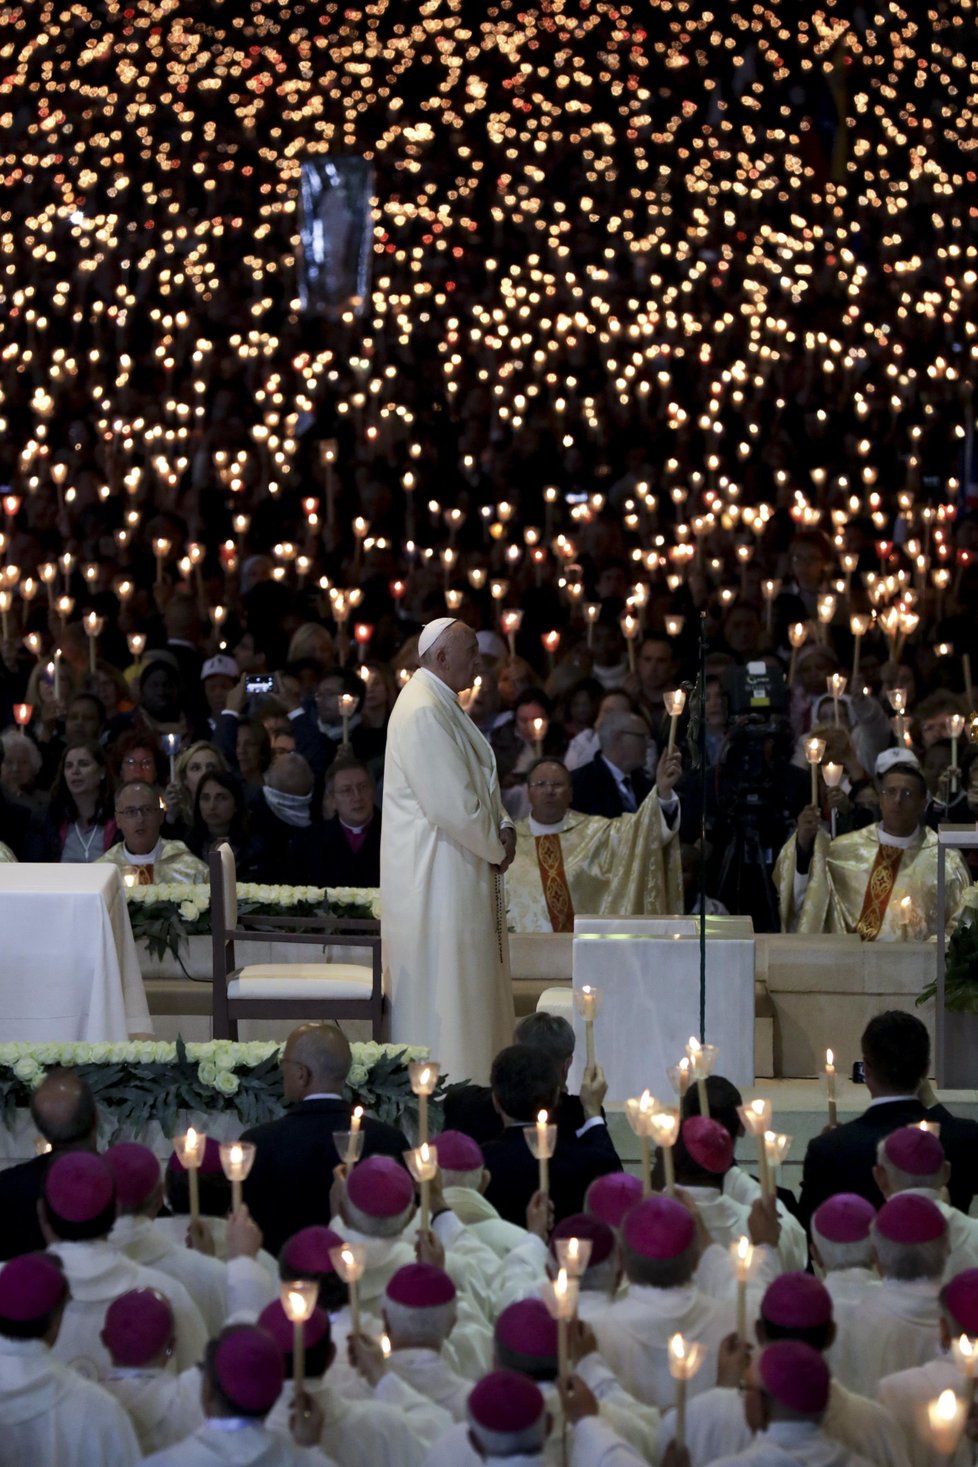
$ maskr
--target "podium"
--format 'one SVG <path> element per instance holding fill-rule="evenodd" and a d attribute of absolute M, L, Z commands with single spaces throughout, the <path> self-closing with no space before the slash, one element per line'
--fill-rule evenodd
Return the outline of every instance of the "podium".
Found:
<path fill-rule="evenodd" d="M 690 1035 L 700 1037 L 700 950 L 698 917 L 613 918 L 576 917 L 573 942 L 573 989 L 588 985 L 601 989 L 602 1003 L 595 1024 L 596 1055 L 609 1080 L 608 1102 L 617 1104 L 648 1089 L 662 1099 L 673 1092 L 666 1072 L 683 1056 Z M 718 1071 L 740 1087 L 754 1084 L 754 993 L 755 959 L 753 924 L 748 916 L 706 918 L 706 1041 L 719 1047 Z M 578 1091 L 585 1063 L 584 1022 L 575 1011 L 573 1019 L 577 1042 L 568 1088 Z"/>

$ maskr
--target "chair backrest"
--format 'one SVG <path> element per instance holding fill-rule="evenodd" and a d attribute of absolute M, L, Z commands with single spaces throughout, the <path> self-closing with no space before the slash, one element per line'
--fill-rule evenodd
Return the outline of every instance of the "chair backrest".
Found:
<path fill-rule="evenodd" d="M 221 867 L 221 882 L 223 901 L 225 926 L 230 929 L 236 928 L 238 919 L 237 900 L 236 865 L 233 850 L 229 843 L 225 842 L 218 847 Z"/>

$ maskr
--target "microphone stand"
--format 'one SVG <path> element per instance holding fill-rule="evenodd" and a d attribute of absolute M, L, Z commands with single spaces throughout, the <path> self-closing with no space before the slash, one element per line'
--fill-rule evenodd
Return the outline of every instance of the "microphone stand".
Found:
<path fill-rule="evenodd" d="M 705 707 L 706 617 L 705 610 L 700 613 L 699 638 L 699 663 L 697 689 L 699 722 L 698 727 L 698 747 L 700 767 L 700 791 L 701 805 L 700 828 L 699 892 L 699 1026 L 701 1043 L 706 1044 L 706 859 L 707 845 L 706 841 L 707 815 L 706 807 L 707 777 Z"/>

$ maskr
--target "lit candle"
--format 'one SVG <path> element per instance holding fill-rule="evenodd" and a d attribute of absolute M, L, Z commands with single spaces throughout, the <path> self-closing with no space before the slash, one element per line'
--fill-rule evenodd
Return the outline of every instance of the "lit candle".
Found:
<path fill-rule="evenodd" d="M 626 640 L 629 671 L 635 672 L 635 641 L 641 629 L 641 623 L 639 618 L 627 610 L 618 620 L 623 634 Z"/>
<path fill-rule="evenodd" d="M 60 705 L 62 700 L 62 683 L 61 670 L 62 652 L 59 647 L 54 650 L 53 658 L 54 662 L 54 682 L 55 700 L 56 704 Z"/>
<path fill-rule="evenodd" d="M 9 639 L 9 615 L 13 600 L 13 593 L 7 589 L 2 589 L 0 593 L 0 630 L 2 630 L 2 637 L 5 642 Z"/>
<path fill-rule="evenodd" d="M 190 1126 L 184 1136 L 174 1138 L 174 1147 L 178 1160 L 187 1170 L 191 1219 L 195 1222 L 200 1219 L 198 1170 L 203 1160 L 206 1143 L 206 1136 Z"/>
<path fill-rule="evenodd" d="M 674 1405 L 676 1416 L 674 1438 L 676 1447 L 681 1450 L 685 1448 L 685 1426 L 686 1384 L 695 1374 L 703 1359 L 704 1347 L 701 1342 L 687 1342 L 680 1333 L 670 1336 L 668 1347 L 668 1357 L 670 1373 L 676 1384 Z"/>
<path fill-rule="evenodd" d="M 650 1195 L 652 1190 L 651 1175 L 650 1131 L 649 1122 L 656 1102 L 647 1088 L 640 1097 L 627 1099 L 625 1103 L 626 1118 L 633 1132 L 640 1141 L 642 1160 L 643 1192 L 644 1197 Z"/>
<path fill-rule="evenodd" d="M 818 768 L 824 755 L 826 745 L 825 740 L 815 737 L 805 740 L 805 756 L 810 765 L 811 777 L 811 804 L 817 807 L 819 803 L 818 792 Z"/>
<path fill-rule="evenodd" d="M 364 1113 L 364 1107 L 358 1104 L 353 1110 L 351 1118 L 351 1133 L 356 1134 L 360 1132 Z"/>
<path fill-rule="evenodd" d="M 586 1273 L 592 1252 L 592 1240 L 573 1236 L 568 1238 L 554 1239 L 553 1242 L 559 1267 L 565 1271 L 570 1279 L 579 1279 Z"/>
<path fill-rule="evenodd" d="M 602 992 L 592 985 L 584 985 L 580 988 L 574 990 L 574 1001 L 576 1010 L 585 1023 L 586 1053 L 586 1062 L 589 1069 L 595 1066 L 594 1022 L 601 1006 Z"/>
<path fill-rule="evenodd" d="M 414 1180 L 419 1183 L 421 1204 L 420 1217 L 420 1229 L 423 1234 L 428 1231 L 430 1218 L 430 1185 L 437 1175 L 438 1169 L 437 1149 L 424 1140 L 418 1148 L 404 1153 L 405 1162 Z"/>
<path fill-rule="evenodd" d="M 658 1149 L 662 1152 L 666 1193 L 673 1195 L 675 1188 L 675 1181 L 673 1149 L 679 1136 L 681 1121 L 678 1107 L 665 1105 L 654 1100 L 648 1120 L 649 1135 Z"/>
<path fill-rule="evenodd" d="M 854 641 L 851 679 L 853 687 L 857 687 L 857 682 L 859 670 L 861 639 L 869 629 L 870 617 L 859 614 L 852 614 L 850 618 L 850 628 Z"/>
<path fill-rule="evenodd" d="M 678 721 L 684 710 L 686 701 L 686 692 L 681 688 L 671 691 L 664 692 L 663 699 L 666 710 L 670 717 L 670 728 L 667 749 L 667 753 L 673 753 L 675 746 Z"/>
<path fill-rule="evenodd" d="M 791 655 L 789 664 L 788 681 L 789 686 L 794 683 L 795 677 L 797 652 L 806 642 L 808 635 L 808 623 L 801 622 L 790 625 L 788 631 L 789 642 L 791 647 Z"/>
<path fill-rule="evenodd" d="M 941 1455 L 950 1457 L 956 1450 L 964 1428 L 968 1412 L 968 1403 L 958 1397 L 952 1389 L 948 1388 L 940 1393 L 939 1397 L 927 1403 L 927 1417 L 934 1448 Z"/>
<path fill-rule="evenodd" d="M 764 1143 L 766 1162 L 770 1185 L 770 1195 L 776 1195 L 776 1178 L 777 1170 L 790 1148 L 792 1138 L 788 1135 L 768 1130 L 764 1134 Z"/>
<path fill-rule="evenodd" d="M 549 1122 L 548 1110 L 539 1110 L 535 1125 L 526 1127 L 523 1133 L 531 1152 L 537 1160 L 539 1169 L 538 1190 L 546 1195 L 549 1191 L 549 1160 L 553 1153 L 556 1141 L 557 1126 Z"/>
<path fill-rule="evenodd" d="M 547 718 L 538 716 L 532 719 L 533 740 L 535 757 L 540 758 L 543 753 L 543 743 L 549 728 L 549 722 Z"/>
<path fill-rule="evenodd" d="M 181 738 L 179 734 L 170 732 L 162 735 L 161 740 L 164 752 L 169 755 L 169 774 L 171 783 L 175 782 L 175 766 L 177 754 L 180 748 Z"/>
<path fill-rule="evenodd" d="M 822 775 L 827 788 L 832 789 L 839 787 L 844 773 L 844 766 L 830 761 L 822 764 Z M 836 833 L 836 824 L 837 812 L 834 804 L 830 809 L 831 836 L 834 840 Z"/>
<path fill-rule="evenodd" d="M 737 1334 L 741 1344 L 748 1345 L 746 1306 L 746 1289 L 753 1257 L 753 1246 L 747 1236 L 741 1236 L 737 1241 L 730 1244 L 730 1255 L 735 1274 L 737 1286 Z"/>
<path fill-rule="evenodd" d="M 342 739 L 344 747 L 349 745 L 349 724 L 356 707 L 357 699 L 352 693 L 341 693 L 337 700 L 342 722 Z"/>
<path fill-rule="evenodd" d="M 832 1049 L 827 1049 L 825 1071 L 829 1126 L 837 1126 L 836 1075 L 836 1071 L 834 1063 L 834 1055 Z"/>
<path fill-rule="evenodd" d="M 837 671 L 827 677 L 827 689 L 833 699 L 833 726 L 838 727 L 840 723 L 839 714 L 839 700 L 845 691 L 847 678 Z"/>
<path fill-rule="evenodd" d="M 899 903 L 900 914 L 901 939 L 905 942 L 909 940 L 909 931 L 912 914 L 912 900 L 910 895 L 905 895 Z"/>
<path fill-rule="evenodd" d="M 33 711 L 33 705 L 26 703 L 19 703 L 14 705 L 12 710 L 15 723 L 22 728 L 29 724 Z"/>
<path fill-rule="evenodd" d="M 770 1125 L 772 1117 L 772 1105 L 770 1100 L 756 1098 L 747 1105 L 738 1108 L 738 1113 L 748 1134 L 754 1137 L 757 1142 L 759 1177 L 762 1195 L 766 1199 L 773 1195 L 764 1139 L 765 1133 Z"/>
<path fill-rule="evenodd" d="M 949 785 L 949 791 L 956 794 L 959 788 L 958 775 L 958 741 L 965 727 L 965 719 L 963 715 L 953 714 L 948 717 L 947 725 L 951 741 L 951 767 Z"/>
<path fill-rule="evenodd" d="M 542 634 L 541 640 L 544 648 L 547 653 L 550 670 L 552 672 L 555 667 L 556 654 L 559 648 L 561 637 L 560 630 L 555 629 Z"/>
<path fill-rule="evenodd" d="M 83 618 L 83 624 L 85 632 L 89 640 L 89 670 L 94 675 L 97 669 L 97 642 L 104 625 L 104 619 L 93 611 L 88 611 Z"/>
<path fill-rule="evenodd" d="M 293 1326 L 293 1380 L 294 1398 L 299 1396 L 304 1387 L 305 1345 L 304 1327 L 316 1308 L 319 1287 L 315 1280 L 295 1280 L 283 1282 L 280 1286 L 280 1299 L 284 1313 Z"/>
<path fill-rule="evenodd" d="M 591 648 L 593 644 L 593 629 L 601 614 L 601 604 L 588 602 L 583 604 L 583 613 L 586 625 L 587 648 Z"/>
<path fill-rule="evenodd" d="M 506 610 L 500 614 L 500 624 L 502 632 L 506 636 L 511 658 L 516 656 L 515 639 L 523 621 L 523 612 L 519 610 Z"/>
<path fill-rule="evenodd" d="M 232 1212 L 236 1212 L 242 1204 L 242 1184 L 249 1174 L 254 1162 L 256 1151 L 255 1144 L 248 1142 L 236 1141 L 220 1144 L 220 1161 L 225 1175 L 232 1183 Z"/>
<path fill-rule="evenodd" d="M 374 632 L 373 624 L 363 623 L 354 623 L 354 639 L 357 645 L 359 662 L 363 664 L 367 655 L 369 644 Z"/>
<path fill-rule="evenodd" d="M 699 1100 L 700 1112 L 703 1117 L 709 1117 L 709 1104 L 706 1080 L 713 1069 L 718 1053 L 716 1046 L 701 1043 L 695 1036 L 690 1036 L 686 1048 L 686 1055 L 690 1064 L 691 1077 L 696 1081 Z"/>
<path fill-rule="evenodd" d="M 568 1341 L 569 1325 L 576 1314 L 579 1285 L 576 1279 L 572 1279 L 566 1269 L 561 1266 L 555 1279 L 544 1286 L 543 1298 L 548 1311 L 557 1323 L 558 1337 L 558 1373 L 561 1384 L 566 1388 L 570 1377 Z"/>
<path fill-rule="evenodd" d="M 427 1061 L 416 1061 L 410 1063 L 408 1067 L 411 1087 L 419 1102 L 419 1143 L 425 1143 L 429 1141 L 427 1101 L 434 1091 L 441 1071 L 437 1062 Z"/>
<path fill-rule="evenodd" d="M 975 1372 L 978 1361 L 978 1342 L 972 1337 L 966 1334 L 962 1334 L 952 1341 L 952 1354 L 956 1365 L 961 1372 L 966 1382 L 966 1397 L 969 1405 L 973 1402 L 975 1394 Z"/>
<path fill-rule="evenodd" d="M 366 1245 L 359 1243 L 345 1243 L 330 1250 L 330 1259 L 337 1274 L 349 1286 L 350 1334 L 355 1337 L 361 1333 L 361 1326 L 358 1284 L 366 1265 Z"/>
<path fill-rule="evenodd" d="M 687 1094 L 691 1075 L 690 1062 L 687 1056 L 683 1056 L 675 1066 L 670 1067 L 667 1073 L 681 1103 Z"/>

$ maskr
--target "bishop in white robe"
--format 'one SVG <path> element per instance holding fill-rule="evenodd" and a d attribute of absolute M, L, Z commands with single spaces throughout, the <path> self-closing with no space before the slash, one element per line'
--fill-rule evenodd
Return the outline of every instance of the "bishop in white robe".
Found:
<path fill-rule="evenodd" d="M 398 697 L 389 723 L 385 762 L 381 851 L 381 888 L 383 956 L 393 1041 L 425 1045 L 451 1079 L 487 1082 L 493 1056 L 510 1042 L 514 1021 L 502 876 L 515 850 L 514 826 L 502 807 L 494 753 L 488 742 L 459 706 L 458 693 L 474 682 L 478 650 L 475 634 L 465 624 L 444 618 L 424 628 L 419 643 L 422 666 Z"/>

